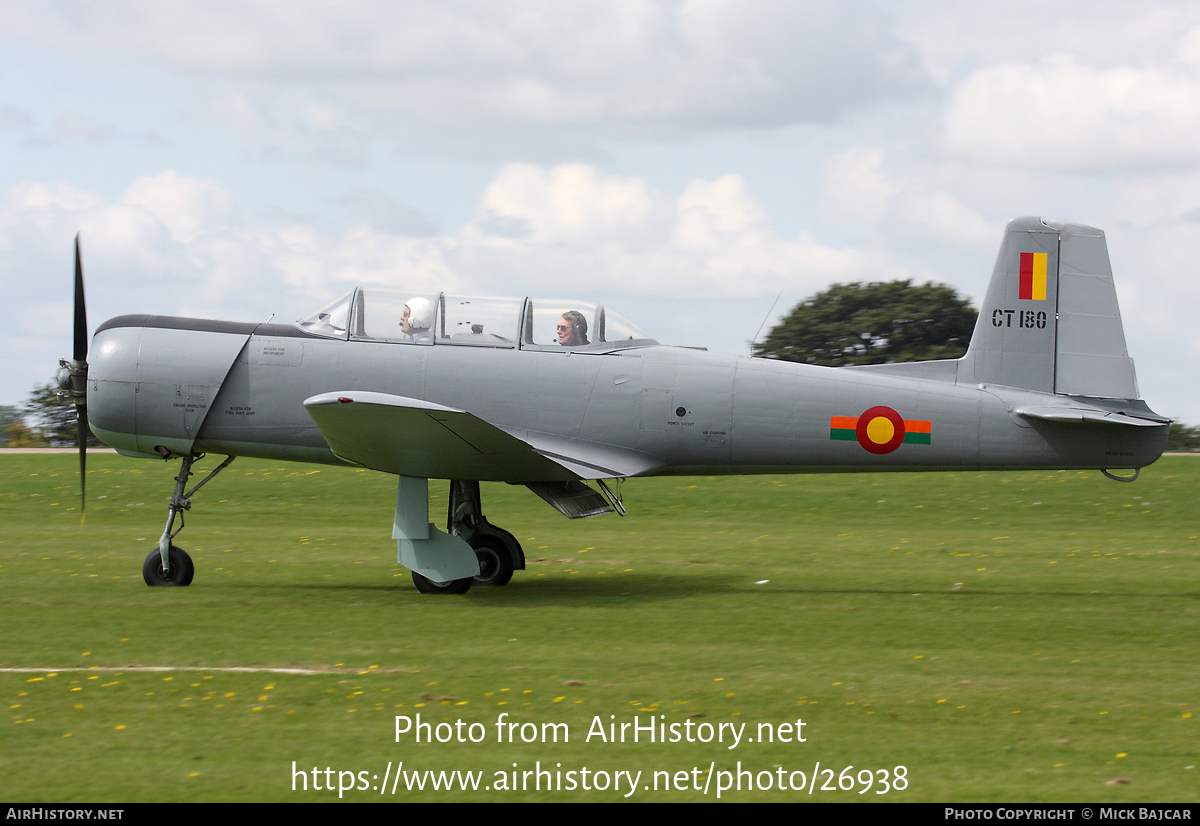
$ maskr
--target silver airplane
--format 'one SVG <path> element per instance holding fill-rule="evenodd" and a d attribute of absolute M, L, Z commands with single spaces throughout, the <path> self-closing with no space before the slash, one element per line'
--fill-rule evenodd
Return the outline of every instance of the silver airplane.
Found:
<path fill-rule="evenodd" d="M 115 317 L 96 329 L 89 354 L 77 242 L 75 358 L 64 361 L 59 383 L 97 437 L 126 456 L 182 460 L 159 545 L 147 558 L 142 571 L 148 585 L 189 585 L 195 569 L 187 553 L 173 544 L 195 491 L 239 456 L 358 466 L 399 476 L 393 526 L 400 564 L 409 568 L 421 593 L 464 593 L 472 584 L 503 585 L 526 563 L 519 541 L 483 516 L 479 481 L 521 483 L 571 519 L 624 510 L 616 481 L 635 476 L 993 469 L 1100 469 L 1114 479 L 1130 480 L 1162 454 L 1170 423 L 1141 402 L 1126 345 L 1103 231 L 1037 217 L 1009 223 L 967 354 L 959 359 L 837 369 L 661 345 L 615 311 L 586 301 L 498 298 L 357 288 L 291 326 L 138 315 Z M 451 480 L 446 531 L 428 520 L 428 481 Z M 191 490 L 185 490 L 195 460 L 211 452 L 228 458 Z"/>

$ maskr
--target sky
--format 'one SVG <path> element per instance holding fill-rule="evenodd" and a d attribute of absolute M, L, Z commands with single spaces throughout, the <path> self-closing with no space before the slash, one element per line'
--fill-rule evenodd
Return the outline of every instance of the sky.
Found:
<path fill-rule="evenodd" d="M 81 235 L 90 328 L 125 312 L 289 323 L 355 286 L 597 301 L 617 310 L 662 342 L 745 354 L 764 320 L 763 333 L 796 303 L 835 282 L 907 279 L 947 283 L 979 305 L 1006 225 L 1014 217 L 1039 214 L 1105 229 L 1126 333 L 1143 397 L 1162 414 L 1200 425 L 1200 283 L 1200 5 L 1186 2 L 867 2 L 863 0 L 521 0 L 357 0 L 153 0 L 6 0 L 0 35 L 0 279 L 10 312 L 0 331 L 0 404 L 18 404 L 71 350 L 72 238 Z"/>

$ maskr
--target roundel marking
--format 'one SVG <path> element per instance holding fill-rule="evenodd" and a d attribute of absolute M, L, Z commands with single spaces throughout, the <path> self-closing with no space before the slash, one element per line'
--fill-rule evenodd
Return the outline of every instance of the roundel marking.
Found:
<path fill-rule="evenodd" d="M 890 453 L 897 449 L 904 439 L 905 427 L 903 418 L 892 408 L 884 406 L 876 406 L 867 410 L 859 417 L 856 429 L 856 436 L 859 443 L 868 452 L 879 455 Z"/>

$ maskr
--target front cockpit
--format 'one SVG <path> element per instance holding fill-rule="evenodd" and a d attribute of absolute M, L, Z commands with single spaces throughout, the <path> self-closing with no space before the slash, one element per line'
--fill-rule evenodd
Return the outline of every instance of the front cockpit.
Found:
<path fill-rule="evenodd" d="M 442 293 L 406 292 L 368 288 L 356 288 L 295 323 L 305 333 L 336 339 L 393 342 L 427 346 L 444 345 L 560 351 L 569 350 L 606 350 L 653 345 L 658 343 L 622 315 L 599 304 L 584 301 L 460 296 Z"/>

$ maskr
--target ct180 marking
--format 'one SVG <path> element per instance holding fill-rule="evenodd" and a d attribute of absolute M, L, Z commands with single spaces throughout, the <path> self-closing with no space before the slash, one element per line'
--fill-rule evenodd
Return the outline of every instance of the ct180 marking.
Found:
<path fill-rule="evenodd" d="M 992 323 L 994 327 L 1015 327 L 1027 329 L 1045 329 L 1047 322 L 1047 313 L 1043 311 L 1004 309 L 996 308 L 992 314 Z"/>

